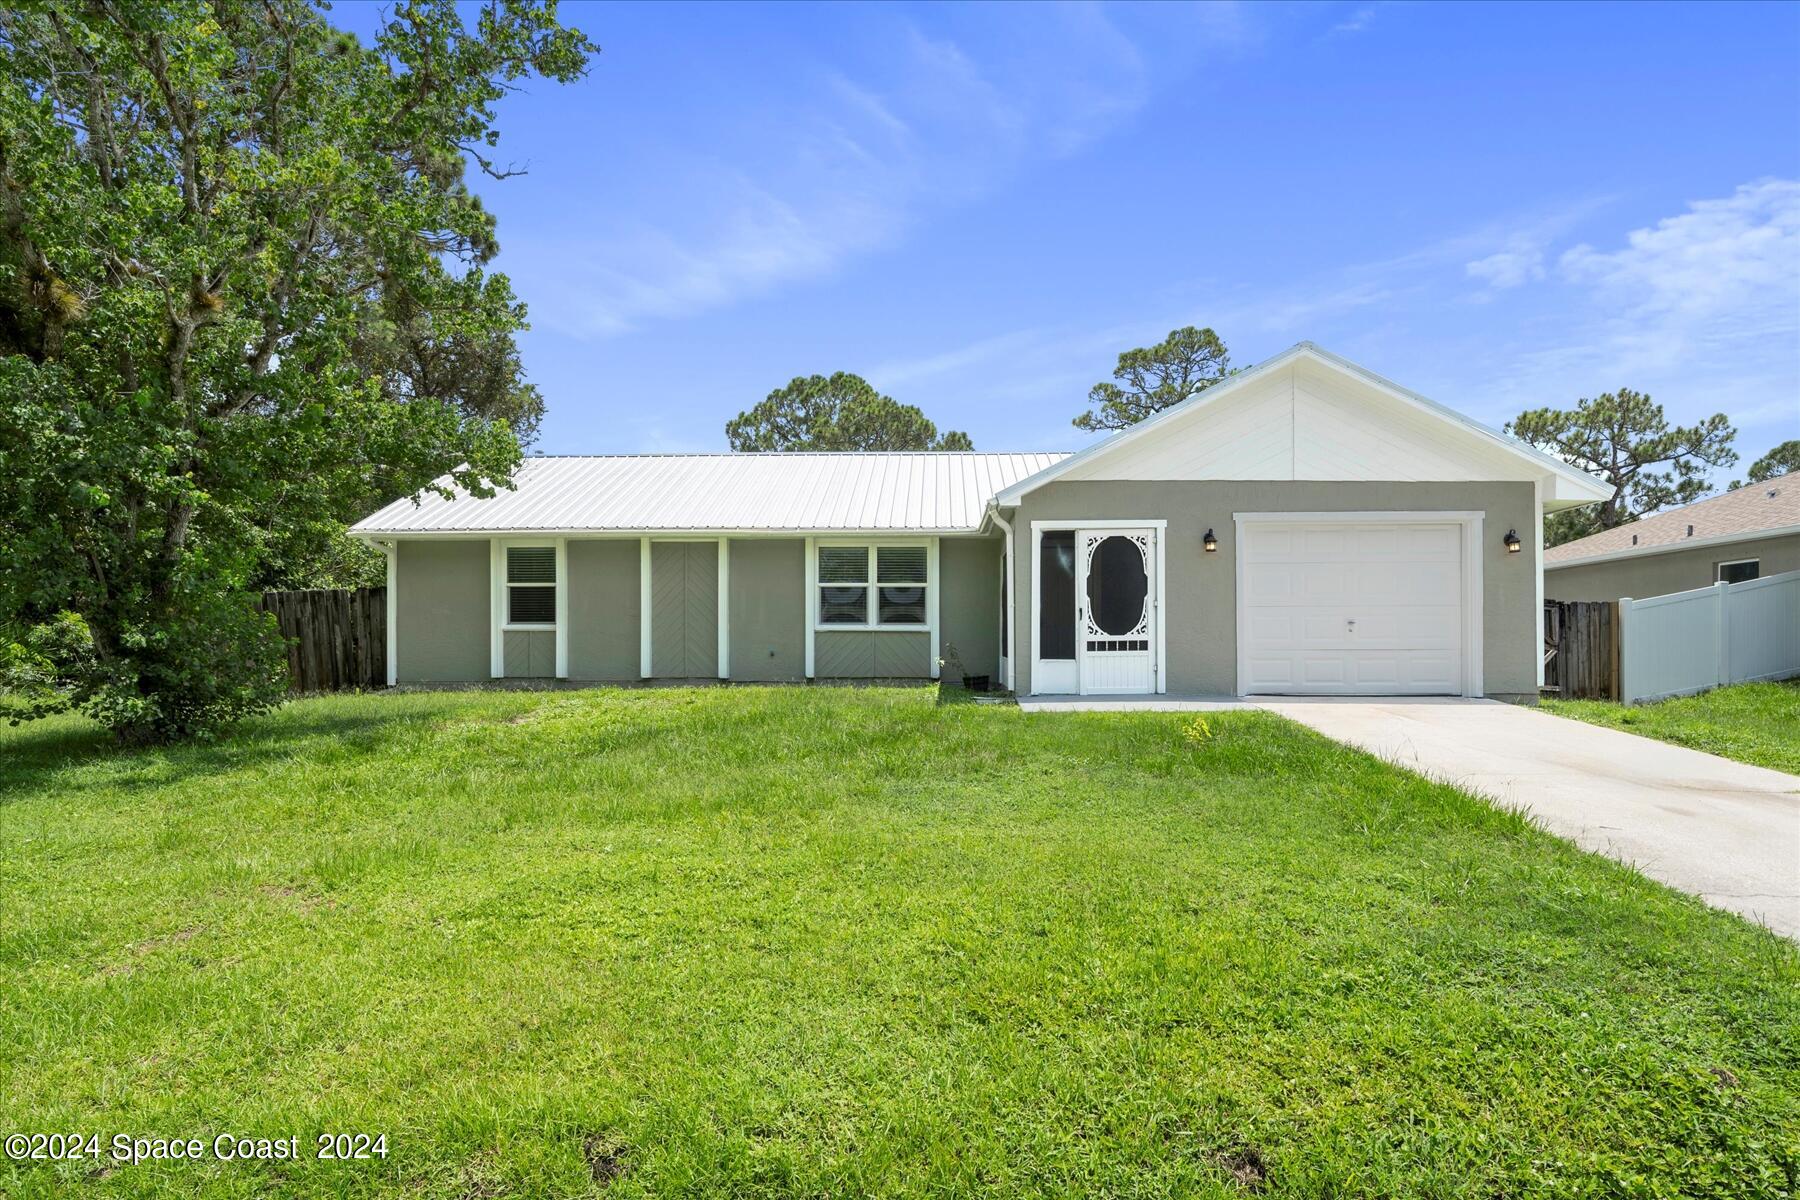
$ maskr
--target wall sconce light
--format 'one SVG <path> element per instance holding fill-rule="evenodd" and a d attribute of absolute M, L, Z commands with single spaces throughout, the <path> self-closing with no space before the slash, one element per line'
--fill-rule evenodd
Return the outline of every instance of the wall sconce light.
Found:
<path fill-rule="evenodd" d="M 1510 529 L 1502 539 L 1508 553 L 1513 554 L 1520 553 L 1522 548 L 1520 539 L 1517 534 L 1515 529 Z"/>
<path fill-rule="evenodd" d="M 1207 553 L 1212 553 L 1216 552 L 1218 545 L 1217 539 L 1213 531 L 1210 527 L 1205 533 L 1203 537 L 1203 550 Z"/>

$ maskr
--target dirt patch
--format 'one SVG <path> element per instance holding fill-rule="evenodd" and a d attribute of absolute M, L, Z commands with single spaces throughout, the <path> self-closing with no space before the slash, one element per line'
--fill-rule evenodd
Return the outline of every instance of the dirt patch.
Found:
<path fill-rule="evenodd" d="M 461 1200 L 493 1200 L 502 1195 L 503 1189 L 499 1171 L 490 1152 L 485 1151 L 471 1156 L 464 1165 L 459 1196 Z"/>
<path fill-rule="evenodd" d="M 1270 1171 L 1261 1154 L 1255 1147 L 1243 1146 L 1227 1151 L 1219 1156 L 1219 1164 L 1241 1188 L 1252 1193 L 1259 1193 L 1269 1185 Z"/>
<path fill-rule="evenodd" d="M 331 909 L 336 907 L 336 901 L 289 885 L 271 885 L 260 885 L 258 891 L 263 895 L 272 899 L 293 902 L 302 914 L 309 914 L 321 908 Z"/>
<path fill-rule="evenodd" d="M 188 942 L 205 930 L 203 925 L 193 925 L 169 934 L 156 936 L 137 943 L 128 944 L 125 948 L 131 952 L 132 957 L 128 960 L 108 964 L 100 969 L 99 974 L 104 977 L 118 975 L 134 968 L 138 960 L 165 946 L 176 945 Z"/>
<path fill-rule="evenodd" d="M 1715 1079 L 1715 1086 L 1721 1091 L 1734 1090 L 1742 1086 L 1739 1078 L 1735 1073 L 1724 1067 L 1715 1066 L 1708 1068 L 1709 1072 Z"/>
<path fill-rule="evenodd" d="M 603 1186 L 628 1173 L 631 1167 L 624 1147 L 608 1136 L 601 1134 L 590 1134 L 583 1140 L 583 1154 L 594 1182 Z"/>

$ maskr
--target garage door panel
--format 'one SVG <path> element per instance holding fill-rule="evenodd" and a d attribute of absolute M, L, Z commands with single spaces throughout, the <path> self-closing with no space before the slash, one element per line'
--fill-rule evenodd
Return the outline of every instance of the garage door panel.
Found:
<path fill-rule="evenodd" d="M 1248 573 L 1245 583 L 1245 597 L 1247 605 L 1274 605 L 1295 602 L 1296 570 L 1288 564 L 1272 563 L 1257 566 L 1256 570 Z"/>
<path fill-rule="evenodd" d="M 1246 525 L 1243 532 L 1242 629 L 1246 642 L 1244 691 L 1332 694 L 1442 694 L 1462 691 L 1463 589 L 1462 525 L 1420 522 Z"/>
<path fill-rule="evenodd" d="M 1459 604 L 1461 592 L 1460 562 L 1450 563 L 1409 563 L 1389 564 L 1379 571 L 1359 571 L 1345 574 L 1344 599 L 1364 603 L 1393 604 Z"/>
<path fill-rule="evenodd" d="M 1248 658 L 1246 691 L 1354 695 L 1382 694 L 1403 695 L 1440 695 L 1460 690 L 1458 655 L 1401 654 L 1373 649 L 1321 654 L 1301 651 L 1280 655 L 1252 655 Z"/>
<path fill-rule="evenodd" d="M 1253 651 L 1259 647 L 1281 647 L 1293 644 L 1300 637 L 1296 627 L 1305 614 L 1296 609 L 1273 609 L 1252 612 L 1247 615 L 1246 645 Z"/>
<path fill-rule="evenodd" d="M 1341 606 L 1292 607 L 1249 614 L 1246 641 L 1251 652 L 1297 649 L 1456 649 L 1460 643 L 1460 606 L 1411 606 L 1376 609 Z M 1354 631 L 1348 624 L 1355 619 Z"/>

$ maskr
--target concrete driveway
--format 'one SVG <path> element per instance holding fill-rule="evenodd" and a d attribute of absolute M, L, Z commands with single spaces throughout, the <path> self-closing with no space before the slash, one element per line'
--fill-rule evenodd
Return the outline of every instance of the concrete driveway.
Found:
<path fill-rule="evenodd" d="M 1428 776 L 1444 779 L 1529 811 L 1548 829 L 1592 850 L 1635 866 L 1647 875 L 1800 940 L 1800 778 L 1618 731 L 1500 702 L 1441 699 L 1406 700 L 1265 698 L 1252 703 Z"/>

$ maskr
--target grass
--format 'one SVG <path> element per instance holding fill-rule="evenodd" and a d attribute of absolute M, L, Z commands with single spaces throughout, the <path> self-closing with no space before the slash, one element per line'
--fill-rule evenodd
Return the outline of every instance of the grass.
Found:
<path fill-rule="evenodd" d="M 1697 695 L 1634 706 L 1605 701 L 1544 700 L 1543 708 L 1555 714 L 1607 726 L 1775 770 L 1800 775 L 1800 680 L 1731 685 Z"/>
<path fill-rule="evenodd" d="M 1259 713 L 1039 715 L 935 700 L 930 690 L 728 689 L 346 696 L 298 702 L 215 746 L 123 753 L 72 719 L 0 734 L 0 1127 L 151 1136 L 300 1135 L 305 1155 L 320 1131 L 386 1133 L 388 1157 L 369 1162 L 0 1164 L 0 1195 L 491 1196 L 1783 1196 L 1800 1176 L 1800 954 L 1787 942 L 1539 832 L 1523 819 Z"/>

